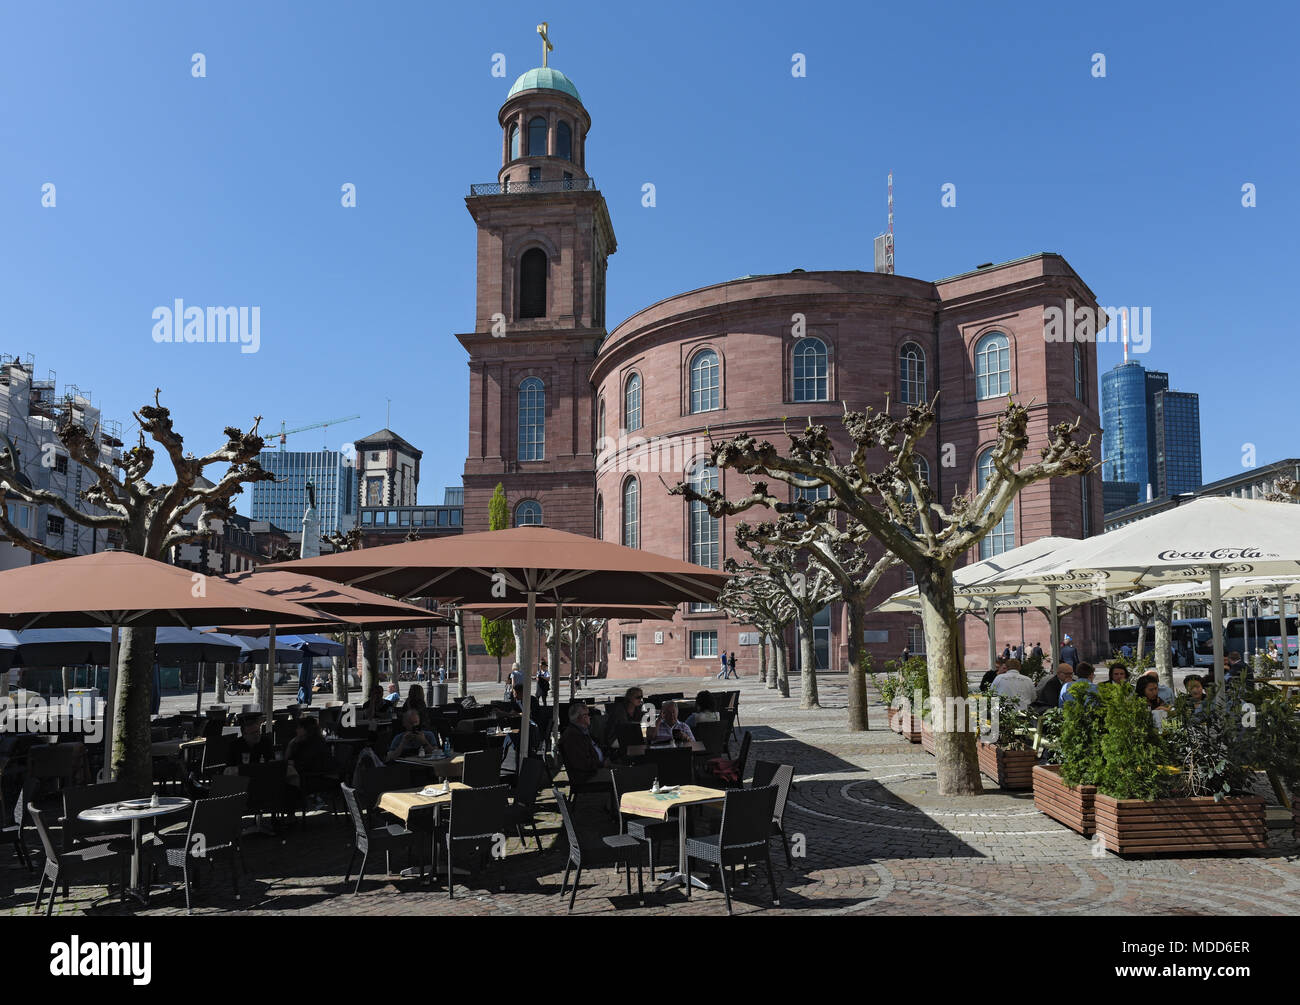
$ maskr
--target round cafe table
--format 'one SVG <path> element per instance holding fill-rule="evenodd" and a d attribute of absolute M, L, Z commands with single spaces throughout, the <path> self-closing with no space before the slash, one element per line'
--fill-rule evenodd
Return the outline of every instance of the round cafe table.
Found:
<path fill-rule="evenodd" d="M 83 821 L 99 823 L 112 823 L 130 821 L 132 830 L 132 854 L 130 888 L 131 895 L 142 902 L 147 903 L 149 891 L 140 889 L 142 822 L 182 810 L 192 806 L 192 801 L 186 797 L 166 796 L 157 798 L 156 803 L 148 798 L 104 804 L 83 810 L 78 816 Z"/>

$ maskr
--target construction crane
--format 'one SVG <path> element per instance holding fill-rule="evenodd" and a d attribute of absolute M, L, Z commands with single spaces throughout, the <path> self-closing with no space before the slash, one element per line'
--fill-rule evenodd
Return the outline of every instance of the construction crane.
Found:
<path fill-rule="evenodd" d="M 324 428 L 329 426 L 359 419 L 361 415 L 353 415 L 345 417 L 337 418 L 286 430 L 284 421 L 282 421 L 279 433 L 279 448 L 282 452 L 285 448 L 286 440 L 288 435 L 317 428 Z"/>

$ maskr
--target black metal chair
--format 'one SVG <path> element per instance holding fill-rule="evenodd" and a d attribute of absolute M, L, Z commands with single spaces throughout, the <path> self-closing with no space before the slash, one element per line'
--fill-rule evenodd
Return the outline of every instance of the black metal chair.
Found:
<path fill-rule="evenodd" d="M 224 856 L 230 859 L 232 891 L 235 899 L 240 900 L 239 882 L 241 874 L 247 874 L 241 846 L 243 818 L 247 810 L 247 792 L 240 792 L 232 795 L 216 796 L 194 802 L 188 827 L 183 832 L 155 835 L 153 842 L 146 846 L 152 865 L 163 863 L 182 871 L 187 913 L 191 912 L 191 889 L 199 889 L 199 872 L 202 862 L 207 861 L 210 873 L 216 858 Z M 229 776 L 244 782 L 239 776 Z"/>
<path fill-rule="evenodd" d="M 647 762 L 653 765 L 660 785 L 694 784 L 693 751 L 688 748 L 665 747 L 647 749 Z"/>
<path fill-rule="evenodd" d="M 107 885 L 111 887 L 112 870 L 118 870 L 123 896 L 126 889 L 126 867 L 130 858 L 105 844 L 98 844 L 61 853 L 56 851 L 41 809 L 29 807 L 27 812 L 37 833 L 45 854 L 45 861 L 33 912 L 39 912 L 46 882 L 51 884 L 50 897 L 46 911 L 47 915 L 53 914 L 55 896 L 61 886 L 66 901 L 70 886 L 91 874 L 99 875 L 101 870 L 108 870 Z"/>
<path fill-rule="evenodd" d="M 209 781 L 208 790 L 209 797 L 225 797 L 242 794 L 247 794 L 251 787 L 250 777 L 241 775 L 218 774 L 213 776 Z"/>
<path fill-rule="evenodd" d="M 518 783 L 506 819 L 508 824 L 514 827 L 519 838 L 526 846 L 525 825 L 529 828 L 540 852 L 542 847 L 535 820 L 537 798 L 546 775 L 545 766 L 539 758 L 529 757 L 524 760 L 518 774 Z"/>
<path fill-rule="evenodd" d="M 657 843 L 665 839 L 677 840 L 679 823 L 673 818 L 661 821 L 650 818 L 624 815 L 620 810 L 619 815 L 621 831 L 647 844 L 651 884 L 655 883 L 655 848 Z M 656 767 L 648 763 L 626 767 L 616 767 L 611 770 L 611 779 L 616 807 L 620 805 L 621 797 L 626 792 L 651 789 L 656 777 Z"/>
<path fill-rule="evenodd" d="M 115 850 L 130 851 L 132 838 L 130 823 L 87 822 L 79 819 L 80 813 L 93 807 L 139 797 L 143 794 L 129 783 L 118 781 L 96 785 L 71 787 L 63 790 L 63 816 L 61 824 L 61 847 L 65 853 L 80 847 L 108 841 Z"/>
<path fill-rule="evenodd" d="M 793 765 L 779 764 L 759 760 L 755 765 L 750 788 L 759 788 L 769 785 L 774 785 L 779 789 L 773 815 L 771 835 L 780 835 L 788 867 L 792 868 L 793 864 L 788 840 L 783 827 L 783 815 L 793 780 L 794 770 Z"/>
<path fill-rule="evenodd" d="M 356 790 L 342 784 L 340 788 L 354 825 L 354 844 L 345 875 L 344 884 L 349 883 L 352 867 L 359 853 L 362 857 L 354 894 L 359 892 L 364 876 L 367 861 L 372 850 L 385 856 L 386 871 L 391 871 L 388 862 L 391 851 L 404 850 L 410 855 L 414 846 L 415 833 L 399 824 L 389 824 L 376 827 L 368 826 L 357 799 Z"/>
<path fill-rule="evenodd" d="M 570 871 L 576 867 L 567 912 L 572 912 L 583 869 L 589 866 L 626 866 L 627 893 L 631 895 L 631 864 L 635 861 L 638 878 L 638 896 L 640 905 L 645 905 L 641 847 L 641 842 L 630 835 L 623 833 L 601 837 L 584 842 L 574 826 L 568 805 L 558 789 L 553 789 L 568 841 L 569 853 L 560 894 L 562 898 L 568 887 Z"/>
<path fill-rule="evenodd" d="M 462 774 L 462 782 L 472 788 L 484 788 L 502 785 L 500 774 L 501 758 L 498 752 L 488 749 L 479 751 L 469 752 L 464 755 Z"/>
<path fill-rule="evenodd" d="M 77 785 L 79 779 L 85 779 L 87 764 L 85 743 L 68 743 L 41 744 L 31 747 L 27 755 L 27 778 L 37 783 L 30 800 L 35 806 L 56 812 L 61 803 L 61 790 Z"/>
<path fill-rule="evenodd" d="M 7 836 L 14 848 L 16 856 L 20 864 L 30 871 L 34 868 L 23 837 L 24 803 L 20 788 L 15 793 L 15 805 L 11 808 L 5 794 L 5 786 L 0 785 L 0 832 Z"/>
<path fill-rule="evenodd" d="M 277 816 L 292 813 L 288 798 L 287 769 L 289 764 L 281 759 L 261 762 L 247 766 L 245 778 L 248 783 L 247 792 L 247 807 L 249 812 L 257 815 L 270 814 L 273 827 Z"/>
<path fill-rule="evenodd" d="M 621 756 L 626 758 L 628 748 L 634 746 L 641 746 L 645 744 L 645 734 L 642 725 L 637 722 L 622 722 L 614 725 L 613 741 L 617 744 Z"/>
<path fill-rule="evenodd" d="M 713 757 L 721 756 L 724 752 L 724 744 L 727 734 L 727 726 L 720 720 L 718 721 L 697 723 L 692 730 L 695 739 L 703 745 L 704 750 L 700 756 Z"/>
<path fill-rule="evenodd" d="M 746 731 L 742 740 L 739 754 L 734 760 L 723 757 L 713 759 L 704 766 L 710 781 L 726 788 L 739 787 L 743 785 L 745 768 L 751 743 L 751 733 Z"/>
<path fill-rule="evenodd" d="M 495 847 L 504 846 L 507 821 L 509 787 L 504 785 L 488 787 L 452 790 L 450 812 L 445 839 L 447 859 L 447 881 L 449 898 L 454 897 L 454 858 L 458 846 L 467 846 L 469 851 L 474 852 L 480 867 Z"/>
<path fill-rule="evenodd" d="M 686 892 L 689 900 L 692 888 L 690 862 L 694 858 L 716 866 L 723 890 L 728 914 L 732 914 L 731 895 L 726 878 L 726 869 L 762 860 L 766 867 L 774 905 L 780 905 L 770 858 L 770 837 L 773 815 L 778 792 L 775 785 L 758 788 L 728 790 L 724 804 L 721 829 L 717 834 L 686 838 Z"/>

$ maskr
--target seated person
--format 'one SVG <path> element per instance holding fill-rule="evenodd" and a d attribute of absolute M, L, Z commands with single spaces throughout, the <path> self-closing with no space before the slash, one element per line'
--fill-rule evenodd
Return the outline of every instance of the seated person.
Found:
<path fill-rule="evenodd" d="M 1147 674 L 1138 679 L 1137 686 L 1139 695 L 1147 701 L 1149 708 L 1153 711 L 1168 712 L 1168 706 L 1160 695 L 1160 686 L 1158 678 L 1155 674 Z"/>
<path fill-rule="evenodd" d="M 1111 664 L 1108 669 L 1109 674 L 1108 681 L 1111 683 L 1129 683 L 1129 674 L 1126 666 L 1122 663 L 1117 662 Z"/>
<path fill-rule="evenodd" d="M 384 700 L 391 703 L 399 702 L 401 699 L 397 683 L 395 681 L 389 683 L 386 694 L 384 696 Z"/>
<path fill-rule="evenodd" d="M 271 736 L 262 733 L 261 728 L 263 717 L 260 713 L 249 713 L 239 717 L 240 734 L 228 744 L 226 762 L 229 768 L 236 768 L 242 774 L 247 774 L 249 766 L 275 759 Z"/>
<path fill-rule="evenodd" d="M 679 742 L 693 742 L 695 738 L 689 726 L 683 721 L 679 721 L 677 707 L 674 701 L 669 700 L 664 702 L 651 736 L 651 743 L 668 741 Z"/>
<path fill-rule="evenodd" d="M 1198 720 L 1204 717 L 1208 710 L 1206 700 L 1204 680 L 1198 675 L 1189 675 L 1183 682 L 1187 696 L 1192 705 L 1193 719 Z"/>
<path fill-rule="evenodd" d="M 559 742 L 559 747 L 569 779 L 573 782 L 599 781 L 602 768 L 608 776 L 606 755 L 592 737 L 590 726 L 590 708 L 583 703 L 572 702 L 568 712 L 570 722 Z"/>
<path fill-rule="evenodd" d="M 1004 670 L 993 679 L 992 689 L 995 693 L 1015 699 L 1021 711 L 1028 711 L 1036 698 L 1036 691 L 1033 681 L 1022 673 L 1020 660 L 1013 658 L 1004 661 Z"/>
<path fill-rule="evenodd" d="M 307 716 L 295 720 L 296 734 L 287 747 L 285 757 L 290 769 L 286 776 L 288 783 L 302 790 L 309 790 L 314 787 L 312 781 L 327 775 L 333 766 L 331 754 L 320 734 L 319 721 L 314 717 Z M 316 794 L 312 808 L 320 808 L 324 801 Z"/>
<path fill-rule="evenodd" d="M 1075 669 L 1075 681 L 1065 683 L 1061 690 L 1058 701 L 1061 708 L 1068 702 L 1075 700 L 1080 695 L 1075 692 L 1086 692 L 1090 697 L 1097 694 L 1097 686 L 1093 681 L 1095 670 L 1092 664 L 1085 662 L 1080 662 Z M 1086 682 L 1086 689 L 1078 685 Z"/>
<path fill-rule="evenodd" d="M 404 708 L 405 712 L 414 711 L 420 716 L 421 728 L 427 729 L 429 724 L 429 715 L 425 700 L 423 688 L 418 684 L 414 684 L 409 688 Z"/>
<path fill-rule="evenodd" d="M 1074 679 L 1074 666 L 1067 662 L 1059 662 L 1055 674 L 1045 679 L 1039 687 L 1036 699 L 1031 708 L 1035 711 L 1041 711 L 1060 706 L 1060 696 L 1062 688 Z"/>
<path fill-rule="evenodd" d="M 643 689 L 634 686 L 626 689 L 624 696 L 620 701 L 614 703 L 605 723 L 605 737 L 607 745 L 612 745 L 615 739 L 618 725 L 640 722 L 641 713 L 640 709 L 643 703 Z"/>
<path fill-rule="evenodd" d="M 999 656 L 995 660 L 993 668 L 988 671 L 982 676 L 979 688 L 982 691 L 987 689 L 999 675 L 1005 672 L 1007 660 L 1003 657 Z"/>
<path fill-rule="evenodd" d="M 716 702 L 712 694 L 708 690 L 698 692 L 696 700 L 696 711 L 685 720 L 685 725 L 691 729 L 698 723 L 720 722 L 720 715 L 716 710 Z"/>
<path fill-rule="evenodd" d="M 360 718 L 372 720 L 391 717 L 392 707 L 385 699 L 383 688 L 376 682 L 371 688 L 366 701 L 362 708 Z"/>
<path fill-rule="evenodd" d="M 402 716 L 402 731 L 395 734 L 385 759 L 390 762 L 399 757 L 409 757 L 421 754 L 429 756 L 439 749 L 433 733 L 421 728 L 421 719 L 418 711 L 410 708 Z"/>
<path fill-rule="evenodd" d="M 1137 679 L 1135 683 L 1136 688 L 1141 692 L 1145 679 L 1149 678 L 1156 681 L 1157 684 L 1158 694 L 1161 704 L 1167 707 L 1172 705 L 1174 698 L 1173 691 L 1167 686 L 1159 681 L 1157 672 L 1153 670 L 1149 670 Z"/>

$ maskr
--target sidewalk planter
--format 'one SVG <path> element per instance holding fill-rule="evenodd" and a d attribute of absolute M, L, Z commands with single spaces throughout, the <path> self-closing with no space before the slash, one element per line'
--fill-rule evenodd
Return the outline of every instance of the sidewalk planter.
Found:
<path fill-rule="evenodd" d="M 900 734 L 903 732 L 902 723 L 902 712 L 900 708 L 890 706 L 888 709 L 888 718 L 887 718 L 889 729 L 894 732 Z"/>
<path fill-rule="evenodd" d="M 1007 750 L 995 744 L 978 742 L 978 761 L 981 772 L 992 780 L 1001 788 L 1007 790 L 1028 790 L 1033 788 L 1033 772 L 1039 755 L 1033 750 Z"/>
<path fill-rule="evenodd" d="M 1074 787 L 1062 782 L 1060 765 L 1038 765 L 1033 767 L 1031 774 L 1035 808 L 1046 815 L 1085 836 L 1090 836 L 1096 831 L 1095 805 L 1096 787 L 1088 785 Z"/>
<path fill-rule="evenodd" d="M 1118 800 L 1099 792 L 1095 796 L 1096 832 L 1104 837 L 1106 850 L 1121 854 L 1172 852 L 1249 850 L 1266 848 L 1268 844 L 1265 798 L 1254 796 L 1230 796 L 1217 803 L 1212 797 L 1146 800 Z"/>
<path fill-rule="evenodd" d="M 912 743 L 918 743 L 922 742 L 922 734 L 923 718 L 913 715 L 902 716 L 902 735 Z"/>
<path fill-rule="evenodd" d="M 933 731 L 929 726 L 929 722 L 923 721 L 921 729 L 921 743 L 923 750 L 931 754 L 935 754 L 935 743 Z"/>

